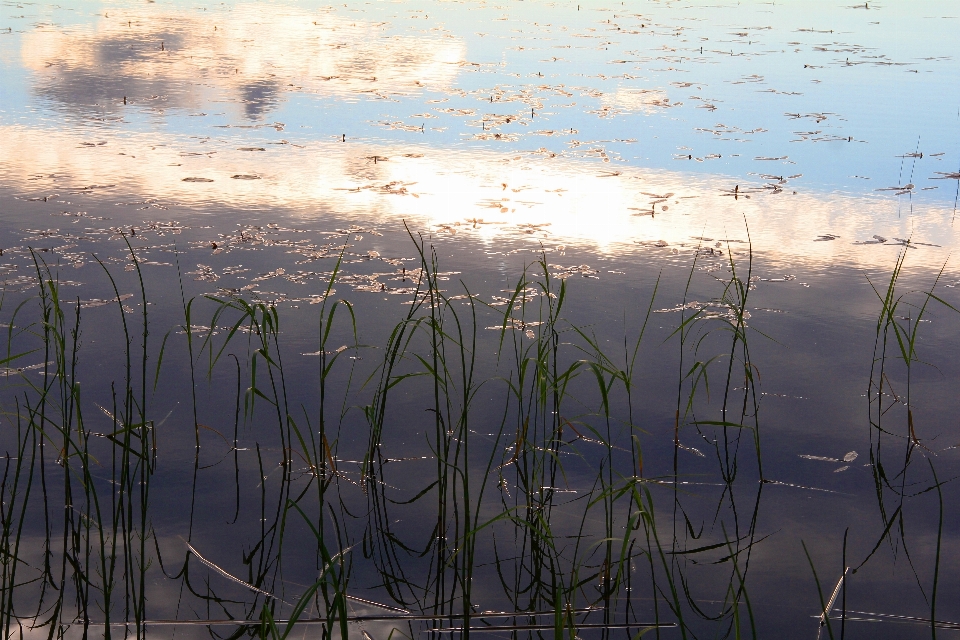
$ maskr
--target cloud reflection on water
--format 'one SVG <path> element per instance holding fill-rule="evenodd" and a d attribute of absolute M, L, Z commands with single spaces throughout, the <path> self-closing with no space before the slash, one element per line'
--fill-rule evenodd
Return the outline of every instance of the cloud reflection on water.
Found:
<path fill-rule="evenodd" d="M 465 54 L 465 45 L 453 36 L 383 36 L 383 23 L 350 19 L 325 12 L 242 3 L 225 13 L 200 11 L 171 11 L 155 5 L 136 9 L 116 7 L 90 23 L 62 29 L 47 28 L 30 31 L 22 36 L 21 64 L 36 74 L 34 92 L 82 115 L 93 109 L 118 114 L 124 101 L 159 108 L 198 108 L 213 100 L 241 105 L 241 114 L 250 119 L 262 118 L 292 90 L 339 96 L 408 94 L 424 85 L 447 86 L 454 80 Z"/>
<path fill-rule="evenodd" d="M 77 133 L 15 126 L 0 128 L 5 144 L 0 160 L 6 185 L 19 191 L 45 189 L 60 191 L 110 183 L 113 192 L 154 198 L 204 209 L 226 206 L 242 208 L 278 208 L 299 219 L 354 218 L 365 223 L 405 219 L 443 234 L 474 236 L 487 243 L 525 238 L 548 244 L 583 243 L 611 255 L 660 241 L 671 247 L 696 244 L 698 238 L 747 240 L 745 222 L 749 224 L 754 249 L 785 261 L 887 268 L 892 257 L 887 246 L 854 246 L 876 235 L 905 238 L 948 246 L 957 241 L 949 210 L 931 208 L 898 218 L 895 196 L 858 197 L 836 193 L 811 193 L 788 182 L 774 189 L 771 182 L 735 185 L 728 176 L 630 168 L 588 159 L 571 159 L 535 151 L 506 154 L 491 150 L 433 149 L 426 146 L 390 146 L 361 142 L 275 143 L 264 139 L 249 147 L 251 139 L 228 136 L 210 141 L 150 133 L 107 135 L 94 140 Z M 935 251 L 939 262 L 946 250 L 923 246 L 920 251 Z"/>

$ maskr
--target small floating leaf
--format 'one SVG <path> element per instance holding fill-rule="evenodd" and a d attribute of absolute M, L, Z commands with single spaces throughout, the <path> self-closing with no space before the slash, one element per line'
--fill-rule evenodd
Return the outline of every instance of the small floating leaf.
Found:
<path fill-rule="evenodd" d="M 855 461 L 858 457 L 859 454 L 855 451 L 850 451 L 843 456 L 843 461 L 849 463 Z"/>
<path fill-rule="evenodd" d="M 181 180 L 184 182 L 203 183 L 207 183 L 214 182 L 213 179 L 198 177 L 188 177 Z"/>

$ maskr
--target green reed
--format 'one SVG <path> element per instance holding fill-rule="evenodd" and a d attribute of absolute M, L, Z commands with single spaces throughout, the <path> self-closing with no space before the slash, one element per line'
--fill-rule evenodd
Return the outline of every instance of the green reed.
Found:
<path fill-rule="evenodd" d="M 751 356 L 749 312 L 753 256 L 742 266 L 727 251 L 715 295 L 705 303 L 690 303 L 699 256 L 691 266 L 677 325 L 666 340 L 678 349 L 672 464 L 667 474 L 653 475 L 648 449 L 654 444 L 641 377 L 658 366 L 649 327 L 661 289 L 657 277 L 651 296 L 624 315 L 622 344 L 610 349 L 594 329 L 568 320 L 569 282 L 542 256 L 524 269 L 508 298 L 488 304 L 441 272 L 437 252 L 423 237 L 410 233 L 420 265 L 399 275 L 411 284 L 410 305 L 379 347 L 362 343 L 354 305 L 333 295 L 344 255 L 337 258 L 317 311 L 317 365 L 310 380 L 293 383 L 277 307 L 232 293 L 187 299 L 181 280 L 181 323 L 154 345 L 144 279 L 129 241 L 141 308 L 136 323 L 111 272 L 101 263 L 113 294 L 122 355 L 111 388 L 81 392 L 82 304 L 64 299 L 55 268 L 36 258 L 38 295 L 12 309 L 3 366 L 35 353 L 45 358 L 40 380 L 8 372 L 4 389 L 5 441 L 17 445 L 6 457 L 2 479 L 0 623 L 7 638 L 40 626 L 55 638 L 73 633 L 143 637 L 158 625 L 149 608 L 156 582 L 177 585 L 177 614 L 227 626 L 230 636 L 287 637 L 303 624 L 318 624 L 323 638 L 346 637 L 367 618 L 351 613 L 357 605 L 379 608 L 396 617 L 394 631 L 411 637 L 417 624 L 439 633 L 456 627 L 463 636 L 490 622 L 487 602 L 508 613 L 502 627 L 517 637 L 535 633 L 573 640 L 585 629 L 622 627 L 699 638 L 705 628 L 721 637 L 756 637 L 755 612 L 747 587 L 764 484 L 760 439 L 759 368 Z M 909 399 L 919 320 L 930 301 L 944 302 L 929 289 L 905 326 L 897 312 L 908 304 L 896 291 L 900 261 L 882 300 L 869 402 L 876 441 L 871 454 L 884 533 L 877 545 L 906 545 L 902 522 L 911 452 L 924 447 L 914 428 Z M 183 360 L 194 452 L 183 560 L 164 558 L 151 509 L 163 439 L 152 408 L 170 404 L 159 383 Z M 235 485 L 222 494 L 236 504 L 228 526 L 247 521 L 252 537 L 213 556 L 198 549 L 199 496 L 208 473 L 201 456 L 209 436 L 228 444 Z M 906 455 L 900 475 L 890 478 L 885 465 L 890 376 L 887 345 L 895 345 L 906 374 Z M 390 453 L 399 427 L 420 432 L 431 470 L 400 495 L 394 488 L 400 463 Z M 712 531 L 694 525 L 697 496 L 687 483 L 708 461 L 721 481 Z M 201 389 L 226 381 L 236 386 L 229 410 L 213 405 Z M 93 432 L 84 411 L 100 411 L 112 424 L 108 433 Z M 373 605 L 356 595 L 371 579 L 386 601 Z M 213 563 L 226 556 L 243 563 L 243 576 Z M 293 585 L 309 555 L 314 565 L 310 582 Z M 396 525 L 411 514 L 422 523 L 414 534 Z M 929 602 L 935 615 L 940 540 Z M 362 458 L 349 464 L 341 451 L 357 451 Z M 943 496 L 931 462 L 932 490 Z"/>
<path fill-rule="evenodd" d="M 914 419 L 914 371 L 919 366 L 934 367 L 921 358 L 919 351 L 920 329 L 932 302 L 954 312 L 959 310 L 935 293 L 946 266 L 942 267 L 927 290 L 905 289 L 900 282 L 910 247 L 909 240 L 899 254 L 886 288 L 869 282 L 881 305 L 875 327 L 874 353 L 867 392 L 871 450 L 870 458 L 877 501 L 883 532 L 870 553 L 850 572 L 855 575 L 885 543 L 896 557 L 901 550 L 930 609 L 929 625 L 932 637 L 936 638 L 936 612 L 943 537 L 943 482 L 938 478 L 934 463 L 935 452 L 921 437 Z M 921 496 L 934 490 L 938 498 L 938 524 L 931 579 L 925 588 L 908 541 L 906 521 L 908 508 Z M 916 470 L 915 463 L 919 457 L 928 463 Z"/>
<path fill-rule="evenodd" d="M 20 632 L 23 619 L 31 619 L 31 626 L 49 627 L 51 637 L 59 634 L 66 609 L 72 609 L 71 622 L 90 628 L 92 608 L 104 618 L 104 636 L 111 637 L 111 620 L 117 615 L 141 634 L 146 596 L 149 482 L 156 461 L 151 424 L 147 419 L 145 375 L 138 389 L 133 360 L 139 356 L 141 372 L 145 372 L 148 318 L 143 296 L 143 336 L 138 350 L 132 340 L 119 293 L 116 297 L 126 346 L 122 389 L 111 386 L 112 408 L 99 407 L 112 421 L 110 433 L 95 433 L 85 426 L 77 369 L 81 340 L 81 309 L 78 301 L 70 320 L 54 270 L 34 253 L 39 293 L 37 321 L 19 325 L 23 304 L 14 311 L 8 331 L 8 354 L 16 340 L 32 346 L 24 353 L 43 353 L 40 383 L 27 376 L 18 376 L 20 384 L 12 386 L 18 442 L 16 462 L 11 470 L 11 456 L 7 456 L 2 493 L 9 502 L 3 515 L 4 591 L 1 623 L 8 638 Z M 20 552 L 35 484 L 39 486 L 44 536 L 40 566 L 25 561 Z M 106 483 L 99 472 L 108 458 L 110 475 Z M 18 602 L 17 591 L 30 586 L 30 596 Z M 21 582 L 17 578 L 25 567 L 35 574 Z M 62 532 L 53 534 L 58 523 Z M 105 489 L 109 500 L 101 499 Z M 93 438 L 106 442 L 92 444 Z M 101 581 L 94 587 L 95 575 Z"/>
<path fill-rule="evenodd" d="M 357 387 L 371 398 L 361 409 L 370 430 L 358 485 L 367 498 L 366 523 L 355 542 L 339 494 L 344 475 L 337 467 L 338 427 L 349 410 L 344 400 L 335 416 L 328 405 L 328 381 L 344 350 L 329 351 L 337 309 L 346 307 L 356 352 L 361 351 L 353 308 L 344 300 L 329 300 L 340 262 L 331 276 L 320 311 L 319 410 L 312 416 L 291 406 L 280 344 L 280 316 L 276 308 L 237 297 L 207 297 L 215 306 L 207 329 L 193 326 L 198 299 L 183 300 L 183 332 L 190 371 L 195 447 L 188 547 L 192 539 L 200 461 L 201 424 L 196 365 L 202 357 L 209 380 L 227 356 L 233 356 L 238 378 L 234 449 L 241 423 L 272 417 L 282 456 L 275 496 L 261 483 L 261 536 L 247 560 L 249 574 L 239 581 L 253 592 L 244 619 L 259 613 L 261 634 L 284 637 L 308 608 L 326 617 L 325 633 L 346 635 L 350 551 L 359 543 L 381 577 L 386 594 L 400 606 L 436 616 L 434 625 L 460 618 L 466 636 L 477 612 L 473 594 L 479 545 L 497 558 L 497 571 L 506 599 L 517 613 L 553 610 L 556 637 L 576 635 L 578 603 L 601 608 L 604 622 L 628 621 L 621 601 L 634 558 L 647 554 L 656 591 L 657 556 L 674 592 L 672 610 L 682 621 L 681 606 L 653 516 L 653 498 L 642 477 L 641 433 L 633 422 L 633 383 L 640 345 L 653 305 L 652 298 L 632 350 L 625 342 L 622 362 L 602 351 L 596 336 L 563 320 L 566 282 L 553 278 L 544 257 L 522 276 L 503 312 L 481 304 L 467 289 L 454 297 L 441 288 L 437 255 L 412 233 L 422 267 L 409 275 L 417 286 L 409 311 L 388 337 L 381 364 Z M 82 308 L 77 300 L 73 325 L 68 328 L 54 272 L 38 259 L 40 322 L 29 331 L 55 369 L 44 373 L 42 386 L 30 383 L 17 412 L 19 449 L 5 476 L 4 543 L 7 557 L 17 558 L 33 484 L 39 475 L 46 531 L 42 583 L 56 587 L 54 604 L 41 586 L 35 621 L 63 630 L 67 624 L 101 625 L 108 636 L 118 617 L 143 636 L 147 600 L 150 479 L 158 459 L 153 421 L 148 418 L 149 317 L 145 285 L 132 247 L 128 244 L 139 282 L 142 325 L 139 341 L 132 332 L 116 281 L 104 266 L 116 299 L 124 347 L 122 389 L 112 388 L 112 407 L 99 407 L 114 423 L 110 434 L 94 434 L 84 427 L 77 368 Z M 437 472 L 408 504 L 432 501 L 435 518 L 427 545 L 413 555 L 430 558 L 420 576 L 409 575 L 404 566 L 413 550 L 390 531 L 394 504 L 385 487 L 383 443 L 392 393 L 414 380 L 427 379 L 432 390 L 430 449 Z M 319 579 L 298 600 L 283 631 L 274 623 L 284 602 L 280 594 L 285 530 L 306 523 L 316 540 Z M 571 452 L 579 464 L 590 457 L 576 450 L 581 441 L 604 451 L 572 537 L 553 515 L 567 471 L 562 457 Z M 505 402 L 502 418 L 480 474 L 471 471 L 472 405 L 484 387 L 497 387 Z M 481 312 L 498 314 L 498 363 L 507 375 L 478 383 L 475 376 Z M 59 453 L 65 512 L 61 549 L 53 551 L 46 450 L 54 446 Z M 189 551 L 177 573 L 187 593 L 223 606 L 225 599 L 196 587 L 191 574 L 210 561 Z M 18 612 L 16 564 L 4 566 L 4 628 L 26 617 Z M 584 372 L 593 383 L 600 410 L 577 414 L 571 389 Z M 111 442 L 111 487 L 98 486 L 95 468 L 103 462 L 91 453 L 91 436 Z M 173 344 L 167 332 L 156 354 L 153 391 Z M 297 487 L 291 477 L 294 458 L 305 463 L 309 482 Z M 625 392 L 629 409 L 625 421 L 615 415 L 613 393 Z M 629 468 L 616 470 L 615 450 L 629 451 Z M 77 600 L 69 604 L 64 587 L 72 578 Z M 74 496 L 74 479 L 83 487 L 83 499 Z M 645 544 L 630 537 L 643 526 Z M 52 560 L 60 559 L 59 579 L 55 579 Z M 616 533 L 619 521 L 629 523 L 625 534 Z"/>

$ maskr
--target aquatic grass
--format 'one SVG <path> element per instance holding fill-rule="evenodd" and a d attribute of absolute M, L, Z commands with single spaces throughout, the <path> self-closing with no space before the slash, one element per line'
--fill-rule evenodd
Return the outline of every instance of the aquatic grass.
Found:
<path fill-rule="evenodd" d="M 500 320 L 498 343 L 512 346 L 514 367 L 504 381 L 508 399 L 495 444 L 504 437 L 508 418 L 514 421 L 515 438 L 509 457 L 499 461 L 493 446 L 477 489 L 470 484 L 471 404 L 482 386 L 473 382 L 479 325 L 477 303 L 469 292 L 453 298 L 441 289 L 436 254 L 411 233 L 422 261 L 413 305 L 388 340 L 378 378 L 369 377 L 363 388 L 377 380 L 365 412 L 371 433 L 359 480 L 369 500 L 370 519 L 364 540 L 392 598 L 403 606 L 416 606 L 440 616 L 462 616 L 464 633 L 468 635 L 475 607 L 471 596 L 478 541 L 484 532 L 513 526 L 517 557 L 508 586 L 514 608 L 519 612 L 551 607 L 568 611 L 587 584 L 598 580 L 598 594 L 587 595 L 590 606 L 602 605 L 604 624 L 615 624 L 616 597 L 626 582 L 635 543 L 629 538 L 640 518 L 622 536 L 614 537 L 616 502 L 628 494 L 642 467 L 642 454 L 630 415 L 628 449 L 614 444 L 611 392 L 618 381 L 629 396 L 639 348 L 653 305 L 652 298 L 630 359 L 619 365 L 600 349 L 595 337 L 561 319 L 567 283 L 555 284 L 545 257 L 538 262 L 539 277 L 521 279 Z M 196 299 L 183 300 L 185 346 L 190 363 L 195 445 L 188 545 L 192 536 L 199 472 L 200 422 L 194 363 L 206 352 L 206 378 L 210 380 L 229 348 L 241 335 L 246 338 L 242 357 L 232 352 L 239 386 L 243 369 L 249 377 L 245 390 L 238 386 L 233 438 L 236 450 L 241 413 L 244 421 L 272 413 L 281 447 L 279 491 L 273 518 L 264 518 L 248 585 L 272 591 L 281 570 L 288 514 L 296 510 L 313 530 L 324 567 L 331 558 L 323 531 L 326 511 L 337 532 L 344 513 L 327 504 L 326 491 L 341 478 L 335 459 L 337 439 L 326 432 L 326 381 L 342 350 L 328 351 L 336 309 L 346 305 L 356 339 L 356 318 L 345 300 L 326 305 L 340 263 L 329 281 L 321 313 L 319 438 L 306 412 L 304 430 L 290 409 L 279 339 L 280 318 L 275 308 L 238 298 L 206 297 L 216 305 L 201 341 L 194 347 Z M 103 410 L 115 424 L 107 438 L 114 446 L 113 472 L 120 492 L 112 491 L 108 518 L 101 517 L 95 486 L 87 489 L 99 539 L 105 633 L 109 634 L 115 589 L 123 589 L 125 619 L 132 618 L 138 636 L 145 616 L 144 580 L 146 539 L 149 535 L 147 478 L 157 457 L 147 413 L 147 300 L 142 274 L 137 271 L 144 311 L 138 375 L 134 375 L 133 343 L 116 281 L 103 264 L 118 304 L 124 345 L 123 393 L 113 392 L 113 408 Z M 402 570 L 403 558 L 413 550 L 390 533 L 382 444 L 390 391 L 403 383 L 426 376 L 433 388 L 433 452 L 437 474 L 407 505 L 434 493 L 437 518 L 431 543 L 415 555 L 431 557 L 425 581 L 408 579 Z M 561 458 L 574 442 L 598 442 L 605 452 L 595 488 L 585 506 L 573 558 L 564 553 L 552 520 L 558 481 L 568 475 Z M 589 419 L 565 417 L 570 386 L 582 372 L 590 372 L 600 397 L 600 430 Z M 345 620 L 344 597 L 348 568 L 342 566 L 335 581 L 320 580 L 313 592 L 324 596 L 313 604 L 330 615 L 328 633 Z M 44 344 L 65 353 L 66 341 L 50 333 L 62 316 L 57 291 L 44 283 L 41 298 L 45 322 Z M 311 519 L 301 505 L 308 488 L 293 493 L 290 468 L 295 456 L 302 460 L 318 489 Z M 512 467 L 516 501 L 491 516 L 482 510 L 483 497 L 496 473 L 502 498 L 509 493 L 505 470 Z M 603 534 L 599 541 L 580 547 L 593 512 L 602 506 Z M 186 592 L 222 605 L 223 598 L 193 587 L 187 554 L 180 572 Z M 614 450 L 630 450 L 630 472 L 614 475 Z M 152 386 L 156 390 L 171 335 L 168 331 L 160 345 Z M 563 334 L 585 341 L 571 352 L 583 355 L 563 362 Z M 279 600 L 264 601 L 260 615 L 267 622 L 274 619 Z M 557 634 L 577 623 L 570 615 L 556 617 Z M 538 320 L 527 320 L 527 308 L 539 299 Z M 266 516 L 266 483 L 261 483 L 261 513 Z M 454 300 L 464 300 L 469 314 L 462 319 Z M 126 575 L 140 578 L 115 582 L 120 563 Z M 411 350 L 420 343 L 429 346 L 426 356 Z M 138 506 L 131 497 L 136 484 L 141 486 Z M 63 611 L 60 604 L 49 623 L 56 624 Z M 35 389 L 45 401 L 50 391 Z M 90 602 L 81 605 L 85 621 Z M 563 440 L 564 427 L 574 440 Z M 140 529 L 133 533 L 135 512 Z M 74 333 L 74 359 L 79 344 Z M 338 532 L 340 548 L 347 543 Z"/>
<path fill-rule="evenodd" d="M 138 409 L 134 396 L 131 343 L 119 293 L 114 289 L 126 340 L 126 370 L 122 403 L 113 389 L 113 410 L 102 409 L 113 421 L 113 429 L 107 434 L 91 433 L 84 425 L 77 371 L 80 337 L 81 303 L 76 301 L 73 326 L 67 322 L 54 270 L 34 253 L 34 262 L 39 288 L 40 323 L 22 334 L 42 341 L 44 358 L 40 383 L 20 375 L 27 392 L 16 400 L 19 452 L 11 504 L 16 504 L 17 484 L 26 482 L 25 499 L 12 548 L 18 549 L 33 483 L 38 481 L 42 499 L 45 536 L 42 567 L 33 567 L 40 574 L 22 585 L 40 584 L 36 593 L 34 621 L 53 630 L 60 627 L 64 607 L 69 606 L 68 594 L 72 591 L 79 617 L 85 628 L 90 625 L 89 608 L 96 605 L 108 622 L 116 609 L 139 630 L 143 616 L 146 543 L 149 533 L 146 517 L 150 469 L 150 426 L 145 419 L 143 395 Z M 90 451 L 90 437 L 98 437 L 110 442 L 111 480 L 118 489 L 110 492 L 109 535 L 105 535 L 105 518 L 91 465 L 103 465 Z M 17 561 L 4 581 L 3 625 L 8 635 L 15 620 L 20 624 L 15 595 Z M 118 555 L 123 563 L 122 597 L 115 596 Z M 12 512 L 5 514 L 4 544 L 9 554 Z M 59 553 L 55 552 L 53 530 L 58 519 L 62 524 Z M 59 495 L 63 500 L 62 519 L 49 503 Z M 102 580 L 96 592 L 91 589 L 91 574 L 98 569 Z M 27 469 L 22 464 L 27 442 L 34 448 Z M 47 481 L 50 475 L 60 475 L 63 484 L 59 491 Z M 47 448 L 52 446 L 57 453 L 55 460 L 48 462 Z M 141 354 L 146 354 L 146 319 L 144 315 L 144 333 Z M 62 474 L 52 472 L 57 466 L 67 470 Z M 75 493 L 73 482 L 77 482 L 82 493 Z M 7 338 L 12 341 L 12 326 Z"/>
<path fill-rule="evenodd" d="M 704 619 L 730 622 L 736 635 L 743 634 L 739 612 L 740 602 L 749 603 L 745 585 L 753 548 L 757 541 L 757 522 L 764 479 L 760 441 L 757 368 L 750 355 L 748 332 L 753 331 L 764 337 L 769 337 L 748 326 L 749 313 L 747 304 L 752 285 L 753 253 L 749 243 L 746 273 L 741 277 L 729 243 L 725 260 L 730 275 L 728 279 L 716 278 L 721 287 L 720 295 L 708 305 L 687 301 L 700 255 L 716 255 L 714 249 L 697 248 L 687 278 L 683 298 L 679 308 L 682 318 L 669 337 L 676 338 L 680 350 L 674 430 L 674 513 L 670 573 L 676 572 L 684 598 L 694 614 Z M 733 543 L 728 537 L 723 520 L 719 521 L 725 538 L 723 543 L 686 548 L 681 541 L 683 537 L 698 541 L 704 532 L 696 533 L 683 505 L 683 494 L 678 483 L 681 477 L 681 452 L 686 451 L 700 457 L 705 456 L 700 450 L 682 443 L 681 434 L 686 427 L 693 427 L 704 442 L 711 447 L 724 484 L 724 489 L 716 509 L 718 515 L 725 506 L 732 517 Z M 690 588 L 693 579 L 684 573 L 684 565 L 688 556 L 724 546 L 734 546 L 726 560 L 734 560 L 726 579 L 732 599 L 724 600 L 719 612 L 710 614 L 697 604 Z M 756 481 L 747 485 L 755 491 L 746 522 L 742 524 L 736 500 L 738 474 L 740 467 L 740 442 L 744 431 L 749 432 L 754 445 L 752 461 L 756 469 Z M 697 414 L 708 410 L 710 403 L 710 371 L 725 361 L 727 366 L 722 370 L 723 394 L 718 418 L 705 418 Z M 728 334 L 729 348 L 703 357 L 702 352 L 709 349 L 724 333 Z M 691 351 L 695 360 L 692 364 L 684 364 L 687 348 Z M 742 552 L 747 556 L 742 571 L 736 560 Z M 751 634 L 756 634 L 751 615 Z M 739 412 L 735 419 L 729 415 L 734 410 Z M 674 601 L 674 610 L 680 610 L 679 602 Z M 732 403 L 736 397 L 742 398 L 737 405 Z M 687 317 L 687 308 L 696 309 Z"/>
<path fill-rule="evenodd" d="M 667 333 L 679 350 L 671 465 L 644 457 L 657 443 L 647 399 L 637 392 L 646 369 L 656 367 L 648 328 L 661 293 L 661 277 L 651 278 L 651 297 L 624 316 L 622 344 L 609 349 L 592 326 L 575 324 L 566 313 L 573 287 L 544 254 L 524 268 L 508 298 L 490 303 L 475 297 L 463 281 L 452 285 L 428 239 L 407 230 L 421 264 L 401 274 L 413 284 L 408 308 L 379 345 L 364 344 L 355 305 L 333 295 L 344 253 L 337 258 L 317 310 L 317 356 L 307 381 L 284 345 L 284 314 L 270 304 L 235 293 L 181 299 L 182 324 L 152 343 L 146 280 L 134 265 L 141 309 L 134 324 L 117 278 L 100 263 L 115 302 L 117 383 L 80 394 L 83 301 L 67 313 L 55 269 L 37 258 L 36 310 L 21 302 L 10 314 L 18 319 L 36 313 L 35 324 L 9 323 L 6 349 L 11 361 L 41 351 L 49 364 L 38 381 L 23 371 L 5 389 L 5 437 L 17 447 L 6 459 L 2 479 L 2 625 L 9 638 L 25 622 L 63 636 L 71 627 L 108 636 L 122 624 L 130 635 L 145 636 L 154 620 L 148 609 L 155 576 L 179 588 L 177 616 L 192 610 L 209 621 L 236 620 L 227 636 L 288 637 L 303 624 L 319 624 L 322 638 L 347 637 L 355 626 L 381 619 L 352 609 L 379 607 L 409 632 L 469 634 L 492 628 L 571 639 L 588 630 L 633 629 L 658 636 L 672 624 L 683 638 L 700 637 L 706 628 L 723 637 L 757 637 L 756 607 L 748 591 L 752 553 L 768 537 L 757 530 L 765 475 L 760 447 L 759 370 L 748 344 L 755 330 L 748 314 L 753 255 L 741 266 L 726 249 L 727 276 L 715 280 L 717 294 L 707 303 L 690 304 L 697 262 L 690 267 L 678 325 Z M 177 357 L 190 389 L 181 388 L 194 444 L 182 556 L 164 558 L 150 516 L 162 446 L 153 412 L 170 400 L 157 397 Z M 909 303 L 895 291 L 900 261 L 891 284 L 882 293 L 871 414 L 877 421 L 899 403 L 875 399 L 894 375 L 883 355 L 884 344 L 896 345 L 902 367 L 917 361 L 917 321 L 937 296 L 931 287 L 906 326 L 898 315 Z M 225 527 L 245 532 L 235 548 L 206 550 L 201 497 L 213 477 L 225 479 L 230 508 Z M 902 549 L 906 480 L 887 481 L 878 443 L 874 456 L 881 500 L 898 491 L 876 546 L 851 575 L 897 534 Z M 697 526 L 690 476 L 708 469 L 717 477 L 713 524 Z M 406 474 L 406 462 L 390 452 L 401 433 L 420 433 L 418 474 Z M 219 435 L 230 472 L 213 472 L 219 462 L 201 464 L 202 434 Z M 87 427 L 84 408 L 94 408 L 112 424 L 105 434 Z M 940 559 L 938 550 L 929 600 L 935 621 Z M 923 453 L 906 401 L 908 444 Z M 355 590 L 374 585 L 384 602 L 358 598 Z M 494 602 L 508 622 L 491 626 L 488 605 Z M 931 460 L 932 490 L 944 497 Z M 878 437 L 890 437 L 886 416 Z M 245 576 L 222 562 L 245 566 Z M 221 386 L 217 396 L 200 390 Z M 126 240 L 133 263 L 137 250 Z"/>
<path fill-rule="evenodd" d="M 953 312 L 960 311 L 935 293 L 947 264 L 942 266 L 927 290 L 904 289 L 900 284 L 910 244 L 908 239 L 899 253 L 887 284 L 883 289 L 867 278 L 881 305 L 875 327 L 874 351 L 867 392 L 870 433 L 870 458 L 877 504 L 883 530 L 872 550 L 850 574 L 856 574 L 877 552 L 885 541 L 896 559 L 900 549 L 930 610 L 929 621 L 932 637 L 936 638 L 936 608 L 939 583 L 943 532 L 943 504 L 942 483 L 938 478 L 933 459 L 936 454 L 918 435 L 913 412 L 913 371 L 916 365 L 936 366 L 920 358 L 918 350 L 919 332 L 932 301 Z M 911 500 L 935 490 L 938 497 L 938 522 L 929 595 L 924 586 L 908 544 L 905 514 Z M 930 475 L 924 478 L 907 478 L 917 455 L 926 459 Z M 902 445 L 901 455 L 895 454 L 891 465 L 887 442 Z M 903 384 L 898 394 L 894 387 L 891 377 L 899 377 Z M 898 415 L 900 419 L 891 426 L 890 421 Z M 896 408 L 893 416 L 886 415 Z"/>

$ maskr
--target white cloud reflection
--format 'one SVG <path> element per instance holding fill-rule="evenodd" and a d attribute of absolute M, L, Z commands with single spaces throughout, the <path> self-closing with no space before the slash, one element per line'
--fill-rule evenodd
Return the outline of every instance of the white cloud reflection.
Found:
<path fill-rule="evenodd" d="M 298 141 L 294 132 L 285 133 L 293 144 L 277 144 L 253 129 L 216 129 L 206 141 L 167 130 L 145 131 L 0 125 L 0 183 L 15 190 L 43 188 L 57 190 L 115 183 L 114 192 L 198 206 L 278 207 L 304 218 L 333 214 L 363 221 L 408 219 L 442 234 L 471 235 L 490 243 L 509 238 L 527 238 L 552 244 L 585 243 L 610 254 L 637 247 L 636 243 L 689 244 L 697 237 L 746 240 L 747 222 L 755 248 L 789 261 L 842 262 L 862 266 L 890 266 L 890 249 L 875 245 L 854 245 L 875 235 L 953 246 L 952 210 L 917 208 L 918 215 L 900 215 L 893 195 L 863 196 L 805 192 L 802 180 L 737 185 L 733 177 L 658 169 L 641 169 L 536 151 L 504 153 L 492 150 L 326 141 Z M 257 127 L 287 91 L 314 92 L 348 101 L 371 95 L 383 97 L 453 87 L 467 51 L 463 41 L 441 31 L 389 36 L 384 24 L 337 13 L 247 2 L 222 11 L 174 10 L 153 4 L 135 8 L 105 5 L 103 14 L 90 22 L 61 29 L 38 28 L 21 36 L 21 63 L 34 73 L 34 91 L 75 112 L 106 111 L 123 118 L 123 99 L 158 110 L 172 107 L 236 109 Z M 659 111 L 675 106 L 662 90 L 621 89 L 601 96 L 597 116 Z"/>
<path fill-rule="evenodd" d="M 695 237 L 747 240 L 746 220 L 755 250 L 784 260 L 827 264 L 839 261 L 862 267 L 890 267 L 891 247 L 852 244 L 879 235 L 892 239 L 896 237 L 949 246 L 958 240 L 948 210 L 931 209 L 897 218 L 897 201 L 889 196 L 865 197 L 831 193 L 794 193 L 792 184 L 781 185 L 782 191 L 740 184 L 737 199 L 728 194 L 735 186 L 732 178 L 663 170 L 645 170 L 533 152 L 505 154 L 498 151 L 375 146 L 364 142 L 308 142 L 303 145 L 263 143 L 262 147 L 249 147 L 249 140 L 227 138 L 205 142 L 163 134 L 118 134 L 96 140 L 83 138 L 77 133 L 11 126 L 0 127 L 2 182 L 15 190 L 60 189 L 110 184 L 112 192 L 198 207 L 280 208 L 296 218 L 352 217 L 366 224 L 403 219 L 436 232 L 472 236 L 485 242 L 527 238 L 552 246 L 571 243 L 591 245 L 602 252 L 616 253 L 637 248 L 637 243 L 665 242 L 669 246 L 696 243 Z M 919 250 L 935 253 L 940 262 L 947 250 L 923 246 Z M 190 182 L 184 178 L 201 178 L 212 182 Z"/>
<path fill-rule="evenodd" d="M 131 103 L 153 105 L 159 108 L 180 107 L 197 108 L 214 98 L 242 106 L 248 116 L 260 116 L 279 100 L 281 93 L 294 90 L 341 96 L 407 94 L 419 91 L 423 86 L 446 87 L 454 80 L 466 51 L 463 42 L 445 34 L 384 36 L 384 23 L 353 19 L 323 11 L 307 11 L 290 7 L 245 3 L 224 12 L 196 10 L 173 11 L 153 4 L 145 8 L 109 7 L 92 22 L 63 29 L 41 28 L 22 35 L 21 64 L 34 72 L 37 92 L 66 105 L 118 109 L 125 95 Z"/>

